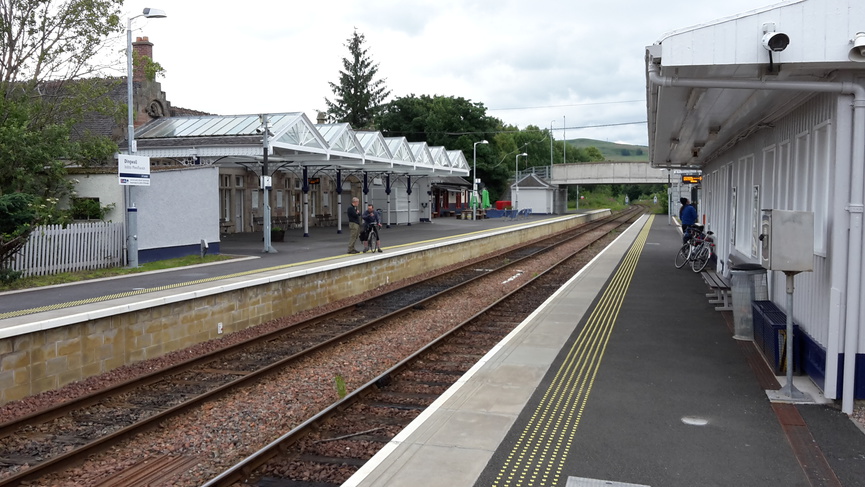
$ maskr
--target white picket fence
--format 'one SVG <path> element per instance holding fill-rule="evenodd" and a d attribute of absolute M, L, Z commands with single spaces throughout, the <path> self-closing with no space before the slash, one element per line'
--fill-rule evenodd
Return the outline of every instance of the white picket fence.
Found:
<path fill-rule="evenodd" d="M 125 264 L 124 240 L 124 223 L 101 222 L 68 224 L 65 229 L 60 225 L 38 226 L 31 234 L 28 241 L 13 261 L 11 269 L 23 272 L 23 276 L 46 275 L 67 272 L 121 266 Z"/>

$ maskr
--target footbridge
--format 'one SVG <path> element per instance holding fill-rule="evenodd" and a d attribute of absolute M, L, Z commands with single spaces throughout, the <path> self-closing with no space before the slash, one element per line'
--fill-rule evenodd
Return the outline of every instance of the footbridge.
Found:
<path fill-rule="evenodd" d="M 606 184 L 663 184 L 671 182 L 672 175 L 670 170 L 653 168 L 646 162 L 587 162 L 583 163 L 553 164 L 549 182 L 553 185 L 583 185 Z"/>

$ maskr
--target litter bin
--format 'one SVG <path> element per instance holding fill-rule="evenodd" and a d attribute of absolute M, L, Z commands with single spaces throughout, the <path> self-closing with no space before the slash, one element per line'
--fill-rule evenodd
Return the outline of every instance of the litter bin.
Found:
<path fill-rule="evenodd" d="M 734 339 L 745 340 L 754 340 L 752 301 L 768 301 L 768 293 L 766 269 L 758 264 L 745 263 L 731 266 L 731 286 L 733 318 L 734 322 Z"/>

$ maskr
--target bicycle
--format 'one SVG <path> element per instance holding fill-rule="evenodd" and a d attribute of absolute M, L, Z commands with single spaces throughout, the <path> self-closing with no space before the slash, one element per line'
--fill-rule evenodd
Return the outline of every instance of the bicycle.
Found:
<path fill-rule="evenodd" d="M 715 255 L 714 249 L 715 245 L 712 231 L 706 233 L 704 237 L 696 250 L 696 252 L 691 261 L 691 267 L 694 273 L 698 273 L 705 269 L 705 268 Z"/>
<path fill-rule="evenodd" d="M 711 259 L 714 254 L 714 243 L 713 232 L 703 233 L 704 225 L 692 225 L 686 232 L 687 241 L 682 246 L 677 253 L 675 260 L 675 264 L 676 268 L 682 268 L 686 263 L 691 262 L 691 269 L 695 272 L 699 272 L 703 270 Z"/>

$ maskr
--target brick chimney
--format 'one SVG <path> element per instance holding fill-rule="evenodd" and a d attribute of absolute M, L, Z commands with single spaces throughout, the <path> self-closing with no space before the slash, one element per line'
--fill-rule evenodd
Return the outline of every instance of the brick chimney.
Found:
<path fill-rule="evenodd" d="M 148 37 L 137 37 L 135 42 L 133 44 L 133 82 L 140 82 L 147 81 L 146 77 L 144 64 L 135 60 L 137 59 L 144 59 L 145 57 L 151 60 L 153 59 L 152 50 L 153 52 L 153 44 L 149 42 Z"/>

